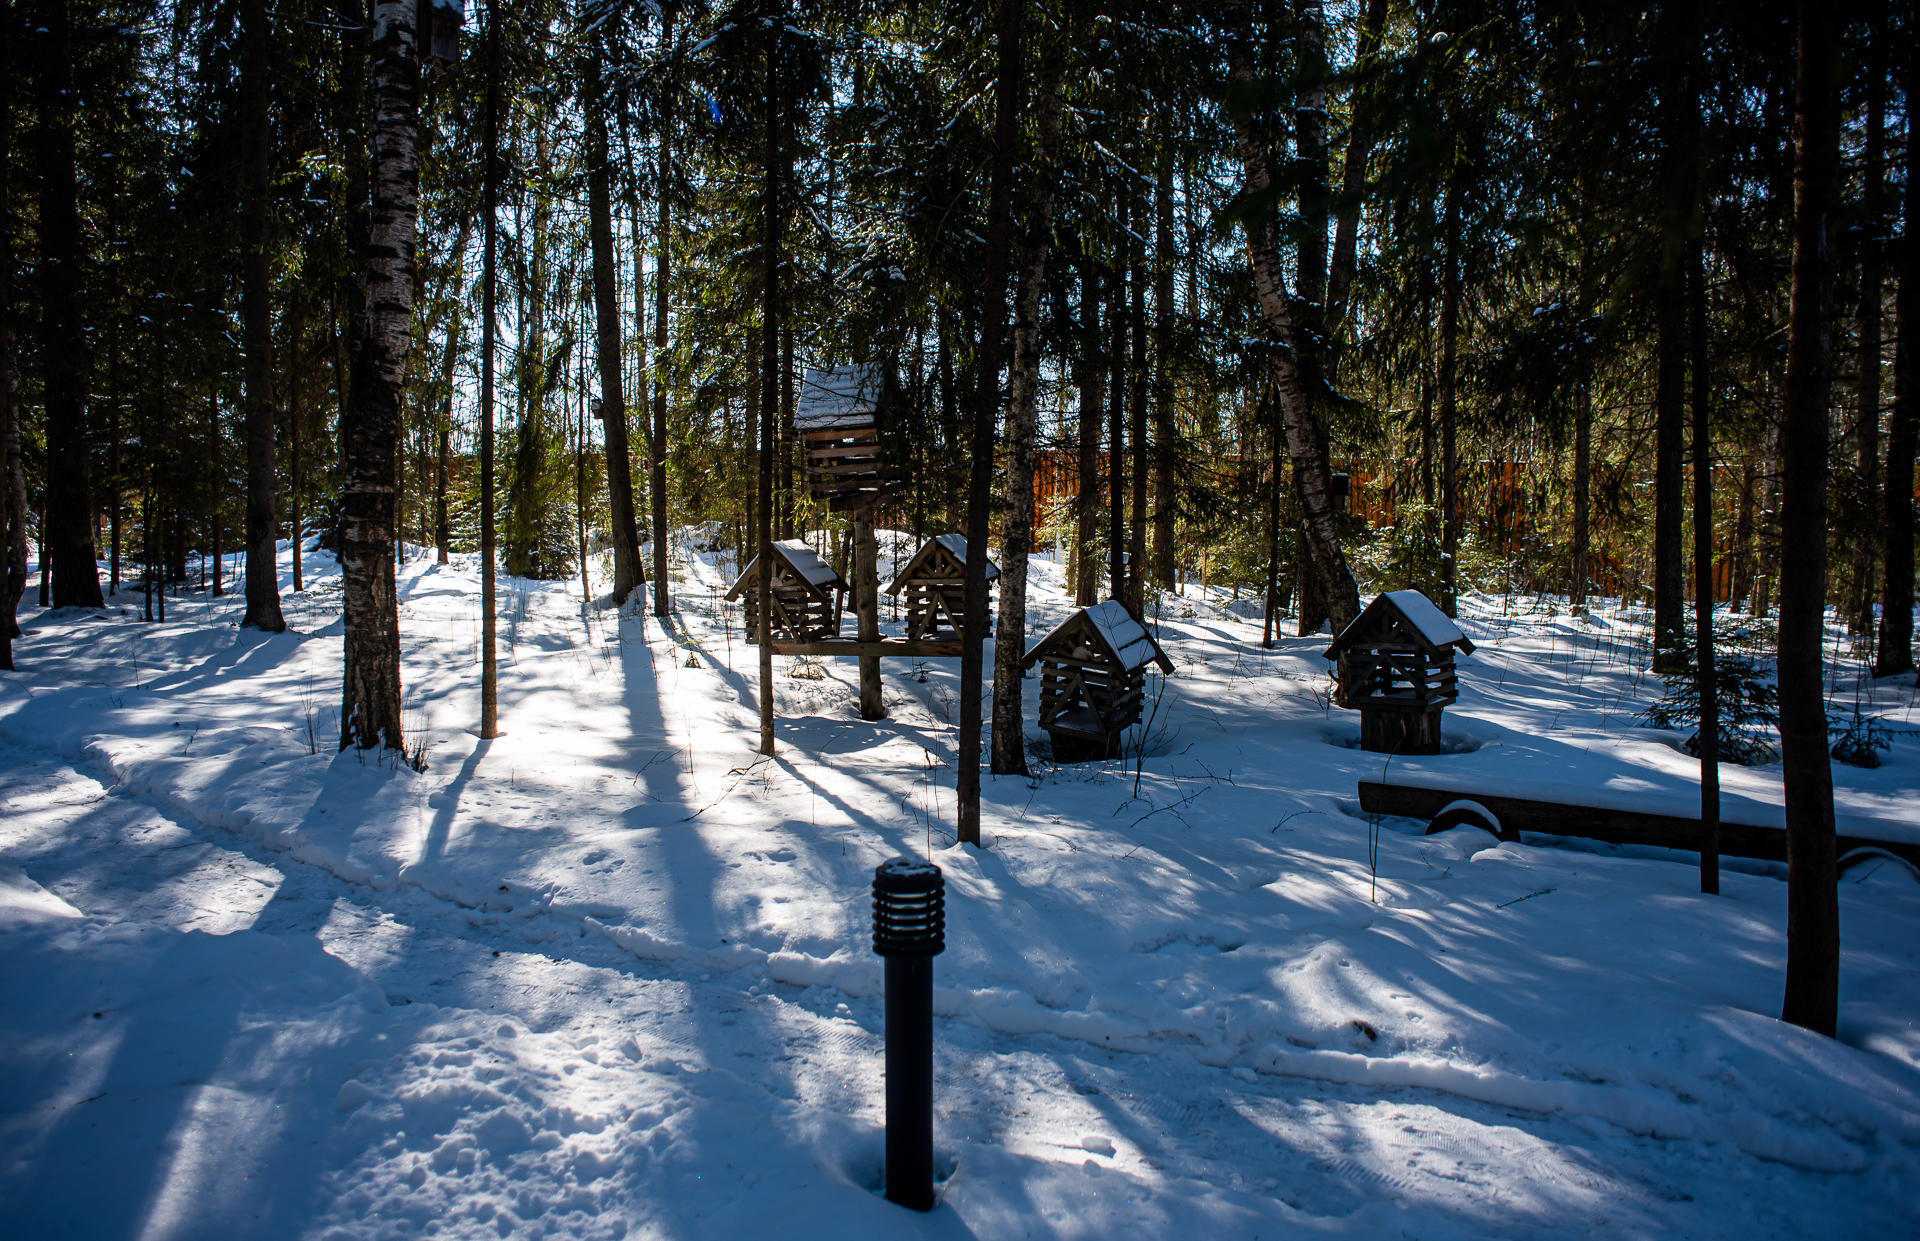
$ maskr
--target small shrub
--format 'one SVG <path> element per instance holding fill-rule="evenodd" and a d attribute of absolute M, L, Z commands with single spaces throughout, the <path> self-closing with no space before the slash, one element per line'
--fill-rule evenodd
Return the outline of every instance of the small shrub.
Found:
<path fill-rule="evenodd" d="M 1777 689 L 1753 655 L 1716 644 L 1717 751 L 1720 761 L 1751 767 L 1771 763 L 1778 757 L 1771 735 L 1778 725 Z M 1690 637 L 1684 651 L 1675 655 L 1682 662 L 1661 676 L 1665 691 L 1661 698 L 1637 716 L 1648 727 L 1678 730 L 1694 729 L 1682 747 L 1694 756 L 1699 756 L 1700 689 Z M 1749 641 L 1745 635 L 1728 634 L 1730 645 Z"/>
<path fill-rule="evenodd" d="M 1829 754 L 1836 761 L 1855 767 L 1873 769 L 1882 766 L 1879 753 L 1890 750 L 1891 735 L 1879 716 L 1863 715 L 1856 704 L 1850 715 L 1828 715 L 1828 736 L 1834 740 Z"/>

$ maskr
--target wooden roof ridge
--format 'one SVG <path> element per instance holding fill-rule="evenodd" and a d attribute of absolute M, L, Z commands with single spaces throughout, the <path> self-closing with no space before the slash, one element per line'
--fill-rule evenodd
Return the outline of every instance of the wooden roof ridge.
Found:
<path fill-rule="evenodd" d="M 931 536 L 913 555 L 885 591 L 889 595 L 896 595 L 903 589 L 921 565 L 938 548 L 944 549 L 964 564 L 967 556 L 967 543 L 964 535 L 956 533 Z M 999 575 L 997 565 L 989 558 L 985 560 L 986 580 L 990 583 L 996 580 Z"/>
<path fill-rule="evenodd" d="M 771 544 L 775 556 L 787 566 L 810 593 L 823 600 L 831 600 L 833 589 L 850 589 L 844 578 L 800 540 L 776 540 Z M 724 597 L 731 602 L 753 585 L 758 559 L 758 554 L 747 564 Z"/>
<path fill-rule="evenodd" d="M 1174 671 L 1174 666 L 1145 627 L 1116 599 L 1111 598 L 1091 607 L 1078 609 L 1031 647 L 1022 660 L 1022 669 L 1031 668 L 1055 641 L 1066 636 L 1077 625 L 1091 635 L 1108 657 L 1130 671 L 1151 661 L 1169 675 Z M 1136 658 L 1126 652 L 1143 643 L 1148 647 L 1143 658 Z"/>
<path fill-rule="evenodd" d="M 1381 593 L 1340 633 L 1323 653 L 1323 658 L 1334 661 L 1353 646 L 1366 646 L 1383 619 L 1389 627 L 1396 624 L 1423 653 L 1436 656 L 1451 646 L 1466 654 L 1474 653 L 1475 646 L 1453 620 L 1447 617 L 1421 591 L 1409 589 Z"/>

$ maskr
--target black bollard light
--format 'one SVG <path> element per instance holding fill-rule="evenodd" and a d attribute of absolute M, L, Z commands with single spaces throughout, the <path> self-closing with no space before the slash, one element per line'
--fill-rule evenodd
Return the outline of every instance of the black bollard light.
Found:
<path fill-rule="evenodd" d="M 901 856 L 877 866 L 873 883 L 873 948 L 885 961 L 886 1197 L 893 1202 L 922 1212 L 932 1209 L 932 957 L 944 950 L 944 878 L 937 864 Z"/>

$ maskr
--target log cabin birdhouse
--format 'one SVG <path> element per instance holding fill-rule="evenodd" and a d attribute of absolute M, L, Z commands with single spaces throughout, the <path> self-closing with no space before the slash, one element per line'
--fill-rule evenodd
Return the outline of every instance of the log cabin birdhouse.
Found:
<path fill-rule="evenodd" d="M 416 38 L 422 62 L 430 66 L 435 74 L 443 72 L 461 59 L 460 33 L 464 25 L 464 0 L 426 0 L 421 7 L 423 18 Z"/>
<path fill-rule="evenodd" d="M 905 596 L 907 615 L 906 639 L 912 641 L 954 640 L 964 637 L 965 620 L 964 597 L 968 547 L 965 535 L 952 533 L 935 536 L 916 552 L 886 591 L 889 596 Z M 985 562 L 986 581 L 991 585 L 998 577 L 998 568 L 990 559 Z"/>
<path fill-rule="evenodd" d="M 1335 704 L 1361 712 L 1362 749 L 1373 752 L 1413 755 L 1438 754 L 1442 745 L 1442 709 L 1457 699 L 1455 652 L 1470 654 L 1475 649 L 1456 624 L 1418 590 L 1401 590 L 1381 594 L 1338 635 L 1323 657 L 1337 662 Z"/>
<path fill-rule="evenodd" d="M 1067 762 L 1119 756 L 1123 732 L 1141 719 L 1146 669 L 1150 663 L 1171 674 L 1173 666 L 1144 627 L 1118 600 L 1110 600 L 1074 613 L 1028 651 L 1022 662 L 1023 669 L 1042 666 L 1039 725 L 1053 736 L 1055 760 Z"/>
<path fill-rule="evenodd" d="M 774 641 L 810 642 L 838 637 L 842 597 L 849 584 L 800 539 L 775 541 L 772 545 L 771 569 L 772 599 L 771 626 Z M 760 631 L 760 607 L 757 555 L 748 565 L 724 597 L 729 601 L 743 598 L 747 642 L 756 644 Z"/>
<path fill-rule="evenodd" d="M 831 512 L 870 512 L 879 501 L 905 487 L 903 468 L 888 463 L 883 445 L 888 411 L 901 399 L 891 372 L 876 366 L 850 365 L 824 370 L 808 370 L 802 377 L 795 404 L 794 425 L 803 447 L 809 491 L 816 499 L 824 498 Z"/>

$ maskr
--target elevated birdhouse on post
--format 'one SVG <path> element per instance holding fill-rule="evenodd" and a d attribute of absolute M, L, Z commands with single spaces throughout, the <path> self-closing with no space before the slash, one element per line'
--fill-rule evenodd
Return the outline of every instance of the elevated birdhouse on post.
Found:
<path fill-rule="evenodd" d="M 907 641 L 960 640 L 965 634 L 965 578 L 968 550 L 966 536 L 956 533 L 937 535 L 917 551 L 886 591 L 889 596 L 905 596 L 907 615 Z M 983 566 L 989 586 L 998 578 L 998 568 L 989 558 Z"/>
<path fill-rule="evenodd" d="M 904 470 L 887 462 L 884 446 L 887 412 L 900 404 L 899 386 L 891 369 L 865 365 L 849 365 L 823 370 L 809 370 L 803 375 L 795 407 L 795 430 L 802 444 L 809 491 L 816 499 L 825 497 L 829 510 L 850 515 L 853 535 L 853 584 L 857 642 L 875 647 L 880 643 L 875 508 L 883 499 L 905 487 Z M 881 719 L 885 712 L 878 658 L 872 651 L 859 654 L 859 710 L 863 719 Z"/>
<path fill-rule="evenodd" d="M 421 6 L 422 20 L 416 37 L 421 59 L 436 74 L 443 72 L 461 59 L 460 34 L 464 24 L 464 0 L 426 0 Z"/>
<path fill-rule="evenodd" d="M 1455 652 L 1470 654 L 1476 649 L 1456 625 L 1418 590 L 1401 590 L 1381 594 L 1338 635 L 1323 657 L 1337 662 L 1335 705 L 1360 711 L 1362 749 L 1373 752 L 1410 755 L 1438 754 L 1442 746 L 1442 709 L 1457 699 Z"/>
<path fill-rule="evenodd" d="M 842 595 L 849 587 L 843 578 L 800 539 L 775 541 L 772 545 L 771 586 L 771 628 L 775 641 L 811 642 L 838 637 Z M 760 606 L 756 555 L 724 597 L 729 601 L 744 598 L 746 642 L 756 644 L 760 630 Z"/>
<path fill-rule="evenodd" d="M 1022 662 L 1023 670 L 1041 664 L 1040 726 L 1052 735 L 1056 762 L 1086 761 L 1119 756 L 1125 730 L 1141 720 L 1146 669 L 1150 663 L 1171 674 L 1173 666 L 1141 623 L 1118 601 L 1112 599 L 1074 613 L 1028 651 Z"/>
<path fill-rule="evenodd" d="M 890 372 L 875 366 L 848 365 L 825 370 L 808 370 L 802 378 L 795 405 L 794 426 L 805 453 L 805 468 L 809 491 L 816 499 L 824 497 L 831 512 L 870 512 L 879 501 L 905 487 L 904 469 L 888 463 L 883 445 L 887 410 L 900 399 Z"/>

